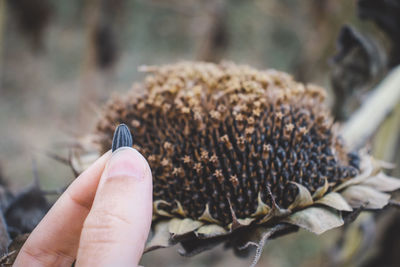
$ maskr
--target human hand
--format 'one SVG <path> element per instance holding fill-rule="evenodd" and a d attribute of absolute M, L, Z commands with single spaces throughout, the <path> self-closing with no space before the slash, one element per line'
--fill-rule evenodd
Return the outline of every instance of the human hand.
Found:
<path fill-rule="evenodd" d="M 141 258 L 146 240 L 150 229 L 152 217 L 152 180 L 151 173 L 148 163 L 139 152 L 131 148 L 123 147 L 113 153 L 107 152 L 77 178 L 66 190 L 31 234 L 22 248 L 13 266 L 70 266 L 76 260 L 75 266 L 136 266 Z"/>

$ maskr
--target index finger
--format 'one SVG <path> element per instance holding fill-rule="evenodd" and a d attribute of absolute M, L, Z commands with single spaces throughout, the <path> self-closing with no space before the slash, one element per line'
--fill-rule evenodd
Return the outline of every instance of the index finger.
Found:
<path fill-rule="evenodd" d="M 60 197 L 50 210 L 31 234 L 21 250 L 13 266 L 70 266 L 76 257 L 82 227 L 91 207 L 97 188 L 100 178 L 107 162 L 111 155 L 111 152 L 107 152 L 79 176 L 67 189 Z"/>

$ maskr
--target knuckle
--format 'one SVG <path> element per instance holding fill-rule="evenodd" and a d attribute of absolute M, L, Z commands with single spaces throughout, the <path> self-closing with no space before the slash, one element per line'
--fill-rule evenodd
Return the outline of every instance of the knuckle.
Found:
<path fill-rule="evenodd" d="M 111 190 L 123 190 L 128 187 L 128 188 L 136 185 L 137 183 L 137 179 L 132 179 L 132 177 L 125 175 L 117 175 L 105 180 L 104 183 L 104 187 L 108 187 L 110 191 Z"/>
<path fill-rule="evenodd" d="M 84 223 L 83 228 L 81 235 L 81 239 L 85 240 L 86 244 L 107 245 L 117 243 L 119 236 L 118 232 L 122 229 L 126 229 L 126 227 L 130 227 L 131 223 L 121 216 L 112 212 L 106 211 L 92 211 Z"/>
<path fill-rule="evenodd" d="M 99 231 L 103 230 L 108 231 L 114 228 L 119 227 L 122 225 L 131 225 L 132 223 L 121 215 L 116 213 L 109 210 L 92 210 L 91 213 L 86 220 L 84 224 L 85 229 L 86 228 L 93 228 L 98 230 Z"/>
<path fill-rule="evenodd" d="M 68 190 L 66 192 L 66 197 L 75 205 L 84 209 L 88 211 L 89 211 L 91 206 L 90 203 L 88 203 L 78 198 Z"/>
<path fill-rule="evenodd" d="M 56 251 L 45 249 L 38 247 L 27 246 L 23 246 L 20 254 L 24 257 L 30 259 L 30 261 L 37 262 L 39 265 L 44 266 L 51 266 L 64 264 L 71 263 L 74 261 L 74 257 L 71 256 L 58 251 Z"/>

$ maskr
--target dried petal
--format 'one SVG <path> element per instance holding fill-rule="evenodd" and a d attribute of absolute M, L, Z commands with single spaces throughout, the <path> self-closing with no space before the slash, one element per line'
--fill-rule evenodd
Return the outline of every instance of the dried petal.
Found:
<path fill-rule="evenodd" d="M 88 168 L 99 158 L 100 154 L 98 151 L 93 151 L 88 153 L 82 154 L 75 152 L 73 156 L 71 158 L 71 163 L 70 161 L 71 166 L 78 174 L 81 173 Z"/>
<path fill-rule="evenodd" d="M 209 238 L 217 236 L 220 236 L 225 234 L 229 232 L 222 227 L 218 225 L 214 224 L 208 224 L 210 225 L 206 225 L 202 226 L 195 231 L 195 235 L 200 238 Z"/>
<path fill-rule="evenodd" d="M 256 212 L 250 215 L 253 217 L 265 216 L 266 215 L 270 212 L 271 208 L 262 201 L 261 197 L 261 193 L 259 193 L 258 196 L 258 202 Z"/>
<path fill-rule="evenodd" d="M 166 217 L 173 217 L 173 215 L 161 208 L 160 209 L 160 205 L 169 206 L 171 205 L 167 201 L 161 200 L 155 200 L 157 201 L 153 201 L 153 211 L 155 215 L 158 215 Z"/>
<path fill-rule="evenodd" d="M 362 185 L 366 185 L 383 192 L 390 192 L 396 190 L 400 188 L 400 179 L 393 177 L 388 176 L 382 172 L 381 172 L 375 176 L 369 178 L 365 180 L 362 184 Z"/>
<path fill-rule="evenodd" d="M 295 200 L 288 208 L 289 210 L 302 208 L 313 204 L 313 200 L 311 195 L 308 189 L 300 184 L 299 184 L 295 182 L 291 182 L 296 185 L 298 189 L 299 190 Z"/>
<path fill-rule="evenodd" d="M 321 234 L 326 231 L 343 225 L 344 221 L 338 212 L 330 209 L 319 207 L 310 207 L 303 210 L 297 212 L 293 214 L 282 220 L 283 221 L 300 227 L 317 234 Z"/>
<path fill-rule="evenodd" d="M 167 221 L 162 221 L 157 223 L 154 230 L 154 234 L 150 239 L 146 245 L 144 251 L 145 252 L 146 252 L 159 248 L 164 248 L 173 245 L 172 241 L 171 240 L 171 235 L 169 231 L 169 222 Z"/>
<path fill-rule="evenodd" d="M 331 192 L 315 202 L 317 204 L 321 204 L 335 209 L 341 211 L 351 211 L 353 210 L 343 197 L 338 193 L 334 192 Z"/>
<path fill-rule="evenodd" d="M 169 226 L 169 232 L 171 233 L 172 237 L 183 235 L 192 232 L 197 229 L 201 226 L 203 225 L 203 223 L 199 221 L 195 221 L 191 219 L 187 218 L 183 219 L 177 219 L 175 218 L 170 221 Z"/>
<path fill-rule="evenodd" d="M 215 220 L 211 215 L 209 211 L 209 206 L 210 205 L 206 204 L 206 207 L 203 213 L 199 218 L 199 220 L 206 221 L 212 223 L 219 223 L 219 221 Z"/>
<path fill-rule="evenodd" d="M 354 185 L 347 188 L 340 194 L 344 197 L 351 207 L 355 208 L 364 207 L 367 209 L 380 209 L 387 205 L 390 199 L 390 195 L 379 191 L 368 186 L 362 185 Z"/>
<path fill-rule="evenodd" d="M 325 179 L 324 185 L 318 188 L 314 193 L 312 197 L 314 200 L 317 199 L 321 198 L 328 190 L 329 188 L 329 184 L 327 179 Z"/>

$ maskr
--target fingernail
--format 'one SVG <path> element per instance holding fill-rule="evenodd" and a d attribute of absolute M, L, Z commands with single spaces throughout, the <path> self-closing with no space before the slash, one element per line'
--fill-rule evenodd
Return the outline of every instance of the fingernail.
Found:
<path fill-rule="evenodd" d="M 142 155 L 136 150 L 132 148 L 128 147 L 122 147 L 114 151 L 110 159 L 106 168 L 105 173 L 106 178 L 109 178 L 117 176 L 130 176 L 135 177 L 139 179 L 143 178 L 146 170 L 146 162 Z"/>

